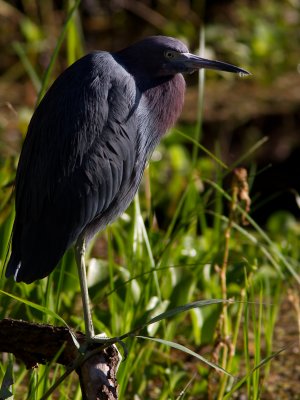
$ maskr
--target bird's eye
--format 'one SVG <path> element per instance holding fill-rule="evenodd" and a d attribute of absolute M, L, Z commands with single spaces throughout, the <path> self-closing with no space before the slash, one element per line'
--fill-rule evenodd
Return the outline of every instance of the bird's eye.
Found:
<path fill-rule="evenodd" d="M 175 51 L 167 50 L 166 50 L 164 54 L 166 58 L 170 59 L 174 59 L 176 57 L 176 53 Z"/>

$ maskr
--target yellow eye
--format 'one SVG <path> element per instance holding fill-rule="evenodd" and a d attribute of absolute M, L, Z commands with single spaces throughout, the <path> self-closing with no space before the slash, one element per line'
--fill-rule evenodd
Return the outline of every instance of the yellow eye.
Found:
<path fill-rule="evenodd" d="M 170 59 L 174 59 L 176 57 L 177 53 L 174 51 L 170 50 L 166 50 L 164 54 L 166 58 Z"/>

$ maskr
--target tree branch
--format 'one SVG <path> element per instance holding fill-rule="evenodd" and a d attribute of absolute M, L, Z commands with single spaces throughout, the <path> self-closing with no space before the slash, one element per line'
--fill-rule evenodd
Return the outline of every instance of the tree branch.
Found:
<path fill-rule="evenodd" d="M 24 321 L 9 319 L 4 319 L 0 321 L 0 351 L 14 354 L 16 358 L 24 362 L 28 369 L 36 367 L 40 364 L 45 364 L 55 360 L 56 363 L 61 364 L 72 369 L 72 365 L 77 366 L 80 354 L 74 343 L 69 330 L 65 327 L 56 327 L 51 325 L 31 323 Z M 91 351 L 91 356 L 85 357 L 76 370 L 79 376 L 82 393 L 84 400 L 114 400 L 118 398 L 117 393 L 117 387 L 116 374 L 119 362 L 119 354 L 115 346 L 112 345 L 104 349 L 99 349 L 99 344 L 90 344 L 85 354 Z M 85 343 L 85 335 L 80 332 L 76 332 L 75 335 L 80 344 Z"/>

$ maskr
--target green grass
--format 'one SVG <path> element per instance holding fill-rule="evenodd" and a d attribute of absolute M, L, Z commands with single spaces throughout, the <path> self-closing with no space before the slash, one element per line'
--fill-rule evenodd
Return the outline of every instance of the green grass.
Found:
<path fill-rule="evenodd" d="M 285 233 L 279 223 L 269 231 L 258 226 L 245 209 L 245 204 L 238 198 L 238 187 L 225 188 L 224 181 L 233 168 L 247 161 L 255 176 L 254 160 L 257 149 L 264 144 L 266 138 L 258 142 L 232 166 L 226 166 L 219 157 L 218 142 L 213 156 L 200 144 L 202 124 L 203 89 L 199 89 L 199 120 L 194 128 L 175 128 L 157 149 L 155 159 L 147 171 L 138 197 L 123 217 L 96 237 L 87 256 L 88 276 L 96 332 L 104 331 L 110 337 L 123 336 L 129 357 L 120 365 L 118 376 L 120 399 L 193 399 L 229 399 L 235 393 L 246 393 L 249 399 L 259 399 L 272 367 L 271 361 L 282 349 L 273 348 L 273 335 L 280 305 L 289 286 L 299 281 L 299 225 L 295 222 Z M 0 318 L 8 317 L 53 324 L 67 324 L 74 329 L 84 329 L 76 266 L 71 248 L 51 276 L 32 285 L 18 284 L 2 278 L 0 282 Z M 65 371 L 63 367 L 52 364 L 30 371 L 11 357 L 2 356 L 0 367 L 0 381 L 6 382 L 5 375 L 13 378 L 12 391 L 16 399 L 39 399 Z M 69 64 L 82 53 L 83 45 L 79 17 L 76 10 L 79 2 L 69 2 L 69 14 L 58 38 L 49 67 L 41 79 L 20 46 L 15 47 L 25 68 L 37 88 L 41 84 L 39 100 L 54 77 L 53 68 L 64 44 Z M 1 186 L 0 199 L 0 260 L 3 267 L 7 251 L 14 215 L 11 186 L 14 179 L 16 160 L 12 157 L 0 165 Z M 53 399 L 81 399 L 78 377 L 73 372 L 56 390 Z M 7 398 L 3 384 L 0 397 Z M 199 86 L 204 88 L 204 73 Z M 289 238 L 293 246 L 284 245 Z M 242 224 L 243 218 L 249 225 Z"/>

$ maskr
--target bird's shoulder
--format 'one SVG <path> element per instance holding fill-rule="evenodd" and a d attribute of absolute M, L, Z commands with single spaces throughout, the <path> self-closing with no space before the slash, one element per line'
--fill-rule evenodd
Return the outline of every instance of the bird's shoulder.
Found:
<path fill-rule="evenodd" d="M 79 59 L 71 65 L 58 77 L 53 86 L 64 86 L 68 90 L 82 90 L 85 86 L 89 86 L 93 83 L 95 79 L 100 79 L 101 87 L 104 91 L 108 91 L 115 85 L 115 89 L 130 85 L 135 85 L 133 77 L 115 58 L 112 53 L 104 51 L 95 51 L 90 53 L 89 53 Z M 69 86 L 71 82 L 74 86 Z"/>
<path fill-rule="evenodd" d="M 137 96 L 135 84 L 130 75 L 114 59 L 110 53 L 102 52 L 95 52 L 87 55 L 70 66 L 53 84 L 37 108 L 31 120 L 21 155 L 16 179 L 16 203 L 20 214 L 26 197 L 26 204 L 34 204 L 32 213 L 38 217 L 46 200 L 50 202 L 70 195 L 80 197 L 87 195 L 92 187 L 101 187 L 104 203 L 97 211 L 106 206 L 122 184 L 129 178 L 135 162 L 136 145 L 138 133 L 138 125 L 134 110 Z M 113 186 L 108 184 L 110 175 L 114 175 Z M 45 191 L 41 192 L 41 187 L 45 187 Z"/>
<path fill-rule="evenodd" d="M 138 90 L 132 77 L 122 66 L 118 64 L 110 53 L 101 51 L 87 54 L 69 67 L 56 79 L 36 109 L 30 122 L 22 153 L 25 154 L 34 151 L 42 158 L 43 152 L 49 155 L 53 151 L 53 158 L 58 156 L 56 149 L 62 146 L 65 150 L 63 156 L 72 155 L 76 149 L 80 152 L 85 152 L 85 147 L 89 148 L 95 139 L 99 139 L 106 134 L 107 129 L 114 124 L 117 133 L 121 124 L 123 129 L 132 129 L 132 118 Z"/>

